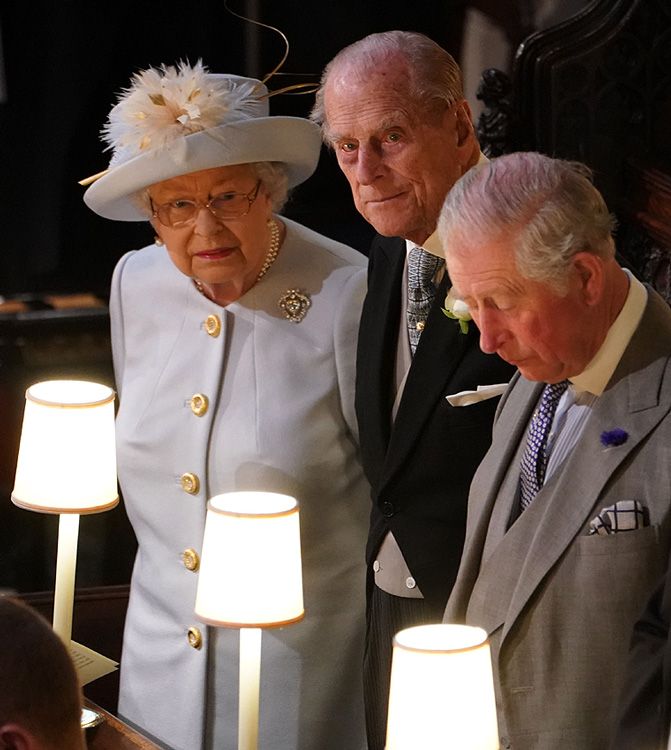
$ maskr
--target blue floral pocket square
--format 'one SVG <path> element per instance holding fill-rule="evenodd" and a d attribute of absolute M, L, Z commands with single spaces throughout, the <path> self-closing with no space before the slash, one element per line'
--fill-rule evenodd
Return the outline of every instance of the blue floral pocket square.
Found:
<path fill-rule="evenodd" d="M 648 508 L 638 501 L 620 501 L 610 506 L 604 507 L 596 517 L 590 521 L 588 534 L 608 535 L 642 528 L 650 525 Z"/>

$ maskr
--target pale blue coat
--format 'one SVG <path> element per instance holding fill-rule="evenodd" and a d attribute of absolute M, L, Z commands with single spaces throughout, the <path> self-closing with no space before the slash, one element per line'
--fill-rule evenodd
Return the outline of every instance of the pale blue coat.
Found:
<path fill-rule="evenodd" d="M 262 280 L 235 303 L 222 308 L 205 298 L 173 264 L 164 248 L 153 245 L 123 256 L 115 271 L 110 302 L 114 360 L 120 403 L 117 424 L 119 477 L 126 508 L 140 545 L 133 572 L 121 667 L 120 715 L 176 750 L 237 748 L 238 631 L 207 628 L 193 614 L 198 575 L 183 564 L 182 552 L 190 548 L 200 554 L 208 497 L 227 490 L 256 489 L 294 494 L 300 502 L 306 617 L 302 623 L 263 633 L 260 750 L 358 750 L 365 747 L 360 673 L 364 622 L 364 551 L 369 505 L 368 490 L 358 459 L 353 401 L 357 327 L 366 284 L 364 256 L 286 219 L 287 235 L 276 261 Z M 289 289 L 299 289 L 311 298 L 311 306 L 300 324 L 286 320 L 276 303 Z M 187 472 L 197 475 L 201 487 L 195 495 L 183 490 L 180 477 Z M 209 399 L 206 414 L 197 417 L 190 406 L 193 394 L 203 394 Z M 187 632 L 193 625 L 201 630 L 204 644 L 197 650 L 188 643 Z M 214 314 L 222 325 L 218 336 L 209 335 L 206 320 Z"/>

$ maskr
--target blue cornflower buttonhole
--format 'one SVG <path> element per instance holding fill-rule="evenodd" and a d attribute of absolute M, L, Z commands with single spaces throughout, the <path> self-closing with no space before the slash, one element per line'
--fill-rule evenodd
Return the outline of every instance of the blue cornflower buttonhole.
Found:
<path fill-rule="evenodd" d="M 604 447 L 616 447 L 622 445 L 627 441 L 629 436 L 627 432 L 620 428 L 613 428 L 615 429 L 603 431 L 600 437 L 601 442 Z"/>

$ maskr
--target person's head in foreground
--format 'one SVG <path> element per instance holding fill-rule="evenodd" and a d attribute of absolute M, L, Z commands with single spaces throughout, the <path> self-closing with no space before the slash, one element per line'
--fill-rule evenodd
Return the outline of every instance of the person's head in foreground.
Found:
<path fill-rule="evenodd" d="M 357 210 L 382 236 L 401 236 L 420 245 L 434 232 L 443 200 L 455 181 L 479 159 L 479 147 L 474 134 L 469 106 L 464 98 L 460 70 L 453 58 L 430 38 L 416 32 L 390 31 L 370 35 L 341 50 L 324 70 L 311 118 L 321 125 L 324 141 L 334 149 L 340 167 L 349 183 Z"/>
<path fill-rule="evenodd" d="M 587 166 L 534 153 L 515 153 L 478 166 L 469 172 L 451 189 L 441 213 L 439 231 L 455 296 L 464 301 L 480 331 L 480 346 L 484 352 L 495 353 L 518 368 L 525 378 L 554 383 L 581 373 L 595 355 L 623 305 L 628 291 L 628 278 L 615 259 L 614 222 L 599 191 L 593 186 Z"/>
<path fill-rule="evenodd" d="M 108 170 L 88 188 L 83 199 L 92 210 L 107 218 L 128 221 L 148 220 L 176 267 L 194 280 L 200 291 L 222 306 L 237 300 L 260 279 L 279 253 L 284 236 L 284 226 L 274 215 L 286 201 L 288 189 L 306 180 L 316 168 L 320 149 L 318 128 L 304 118 L 268 116 L 268 91 L 261 81 L 230 75 L 211 74 L 199 63 L 193 66 L 184 63 L 174 67 L 151 68 L 136 74 L 111 111 L 103 135 L 113 153 Z"/>
<path fill-rule="evenodd" d="M 0 598 L 0 678 L 2 685 L 0 692 L 0 750 L 83 750 L 85 746 L 81 726 L 81 692 L 73 663 L 64 645 L 44 618 L 24 604 L 8 598 Z"/>

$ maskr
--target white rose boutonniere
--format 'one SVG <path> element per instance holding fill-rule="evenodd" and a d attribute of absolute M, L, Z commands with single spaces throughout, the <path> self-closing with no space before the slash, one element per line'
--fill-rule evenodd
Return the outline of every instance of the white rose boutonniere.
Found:
<path fill-rule="evenodd" d="M 452 289 L 450 289 L 445 299 L 444 307 L 441 311 L 449 318 L 458 321 L 460 328 L 462 334 L 468 334 L 469 323 L 472 319 L 468 305 L 454 294 Z"/>

